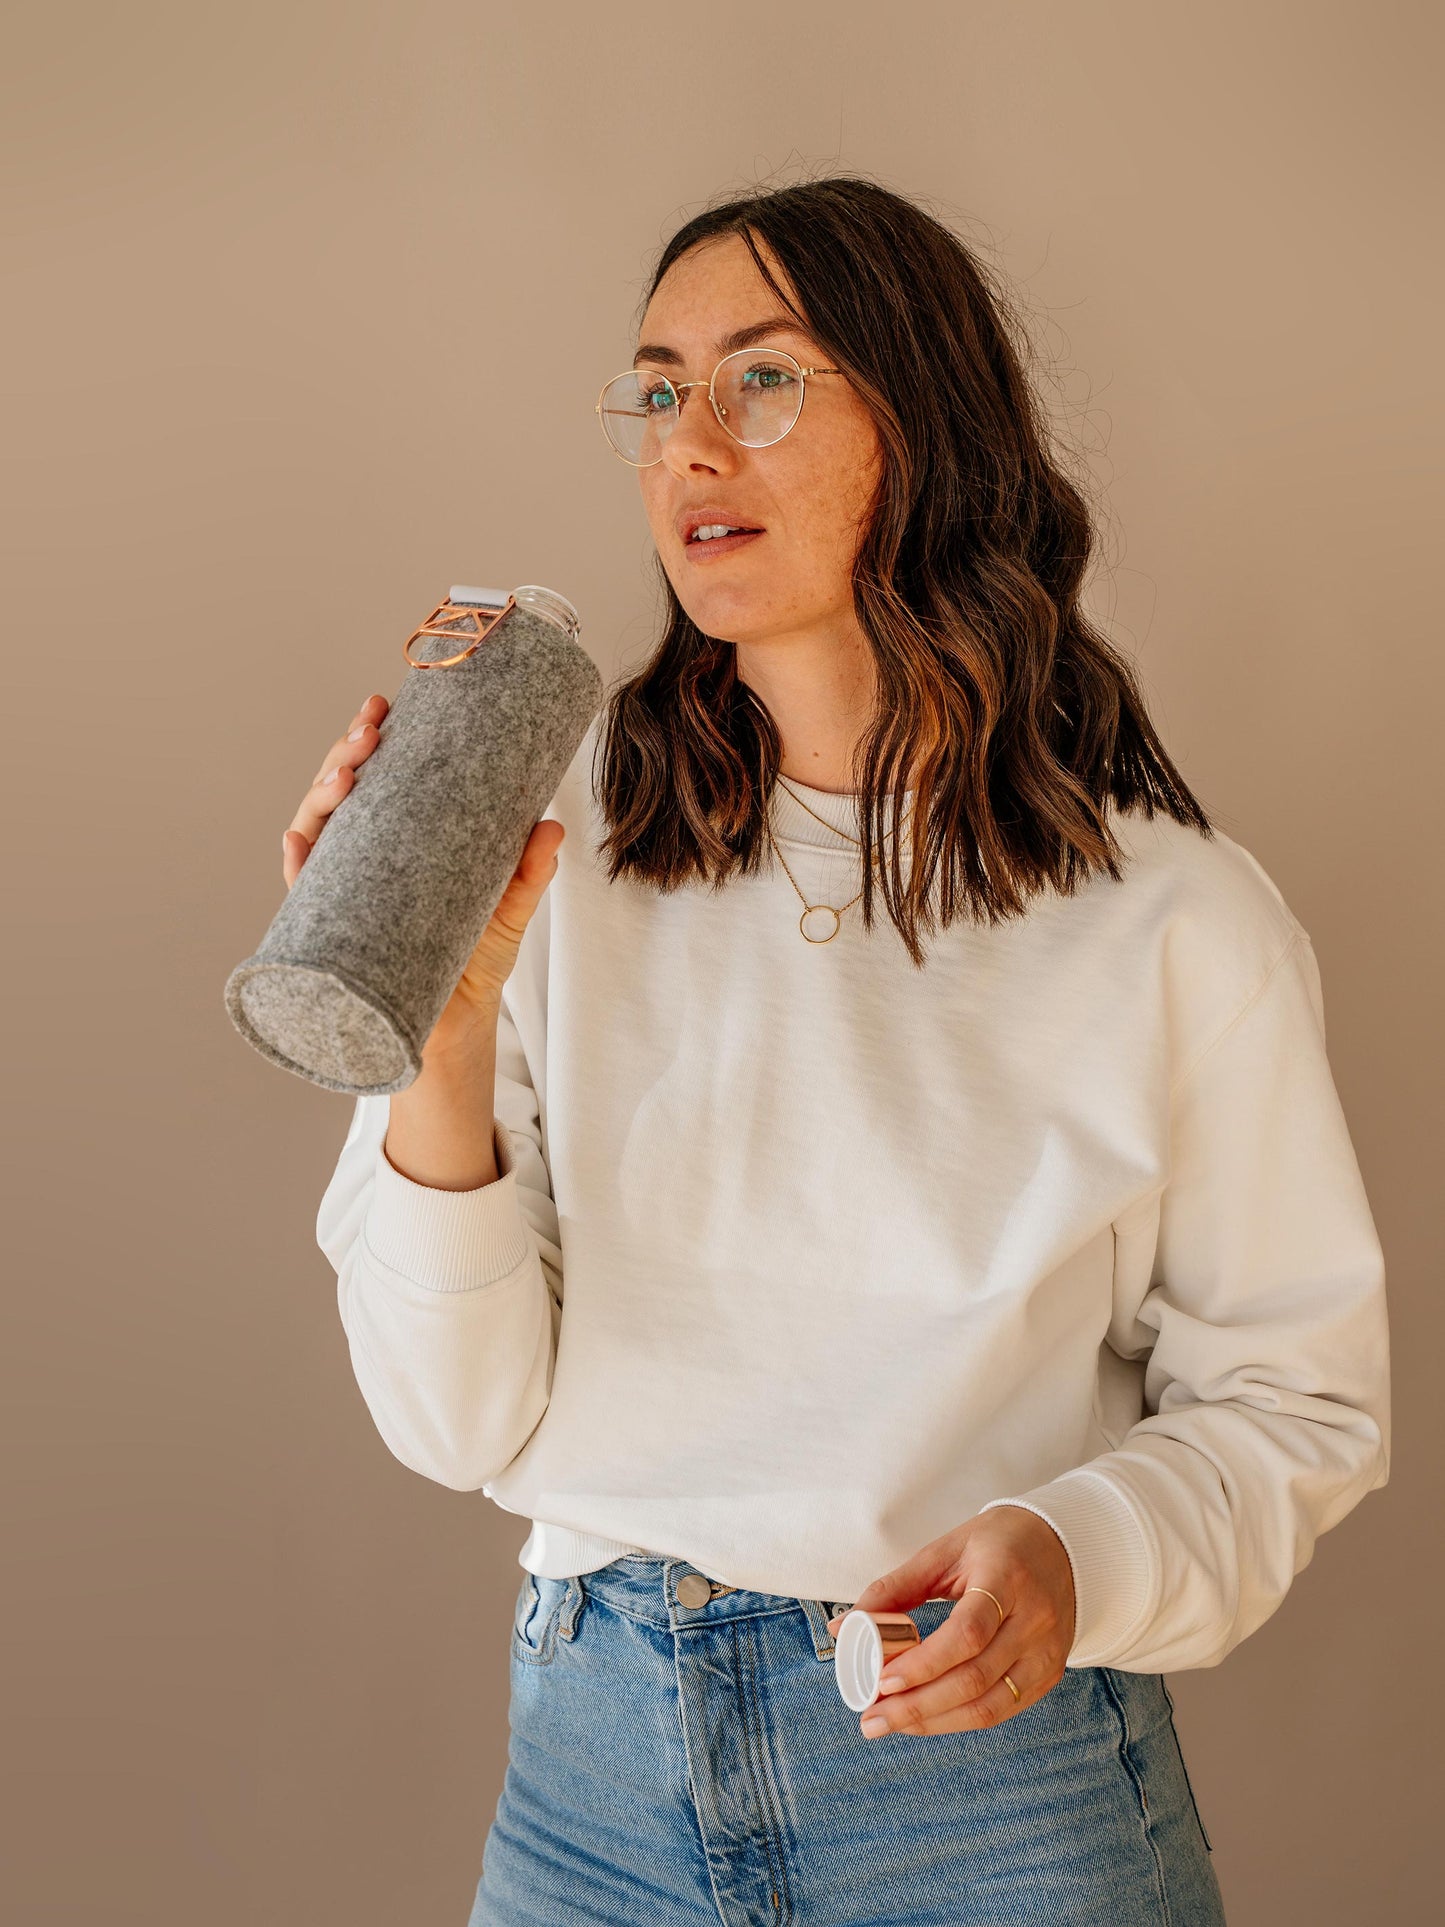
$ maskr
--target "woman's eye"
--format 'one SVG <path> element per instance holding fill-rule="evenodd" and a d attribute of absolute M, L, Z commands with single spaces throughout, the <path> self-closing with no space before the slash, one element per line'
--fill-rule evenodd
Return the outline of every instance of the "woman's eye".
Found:
<path fill-rule="evenodd" d="M 744 379 L 745 386 L 770 390 L 774 389 L 792 380 L 792 372 L 776 364 L 764 364 L 753 365 L 745 372 Z"/>
<path fill-rule="evenodd" d="M 668 388 L 655 385 L 651 387 L 640 389 L 638 397 L 638 405 L 641 410 L 652 411 L 671 406 L 671 396 Z"/>

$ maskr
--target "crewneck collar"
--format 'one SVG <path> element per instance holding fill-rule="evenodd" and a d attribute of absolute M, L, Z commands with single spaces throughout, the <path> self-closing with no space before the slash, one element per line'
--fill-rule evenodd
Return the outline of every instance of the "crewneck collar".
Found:
<path fill-rule="evenodd" d="M 777 778 L 771 794 L 771 832 L 778 842 L 791 845 L 806 844 L 826 851 L 850 851 L 846 837 L 861 838 L 857 792 L 830 792 L 809 786 L 790 776 Z M 904 815 L 912 809 L 915 791 L 905 791 Z M 891 807 L 885 802 L 885 824 L 891 822 Z"/>

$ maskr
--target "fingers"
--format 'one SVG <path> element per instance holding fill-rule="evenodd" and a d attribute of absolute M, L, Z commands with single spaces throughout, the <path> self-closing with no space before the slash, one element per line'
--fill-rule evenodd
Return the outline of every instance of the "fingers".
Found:
<path fill-rule="evenodd" d="M 998 1608 L 988 1592 L 996 1592 L 1004 1602 L 1010 1597 L 1000 1579 L 988 1591 L 968 1590 L 934 1632 L 893 1658 L 886 1667 L 881 1682 L 884 1691 L 894 1679 L 912 1687 L 982 1652 L 1001 1627 Z M 835 1635 L 844 1615 L 840 1614 L 826 1622 Z"/>
<path fill-rule="evenodd" d="M 923 1734 L 961 1731 L 992 1726 L 1033 1704 L 1057 1683 L 1060 1673 L 1048 1670 L 1042 1657 L 1011 1629 L 992 1640 L 984 1651 L 924 1683 L 891 1694 L 869 1705 L 861 1721 L 861 1731 L 870 1738 L 896 1731 Z M 1012 1680 L 1018 1696 L 1004 1678 L 1005 1672 Z"/>
<path fill-rule="evenodd" d="M 374 693 L 361 705 L 342 736 L 330 748 L 282 839 L 283 879 L 289 891 L 328 817 L 352 786 L 355 768 L 371 754 L 379 741 L 379 727 L 388 712 L 389 704 L 384 696 Z"/>
<path fill-rule="evenodd" d="M 378 694 L 374 694 L 366 700 L 348 725 L 346 731 L 331 747 L 313 779 L 313 788 L 321 784 L 331 770 L 352 767 L 370 753 L 379 737 L 379 726 L 389 708 L 386 699 Z"/>
<path fill-rule="evenodd" d="M 1056 1528 L 1030 1509 L 1001 1504 L 967 1521 L 864 1590 L 855 1605 L 870 1611 L 908 1609 L 936 1592 L 957 1601 L 935 1632 L 890 1659 L 880 1680 L 879 1695 L 861 1723 L 865 1735 L 897 1729 L 928 1733 L 990 1725 L 1023 1710 L 1053 1688 L 1063 1676 L 1074 1635 L 1075 1605 L 1067 1550 Z M 935 1568 L 945 1583 L 922 1576 Z"/>
<path fill-rule="evenodd" d="M 1009 1600 L 1006 1582 L 999 1577 L 988 1590 L 969 1590 L 934 1632 L 890 1660 L 880 1680 L 879 1697 L 862 1715 L 861 1731 L 870 1738 L 889 1731 L 946 1732 L 991 1725 L 1030 1704 L 1056 1683 L 1061 1669 L 1050 1672 L 1046 1641 L 1017 1613 L 1009 1613 L 1002 1622 L 990 1592 Z M 836 1635 L 843 1614 L 826 1622 Z M 1018 1690 L 1018 1698 L 1003 1677 L 1007 1671 Z"/>
<path fill-rule="evenodd" d="M 311 846 L 300 832 L 290 829 L 284 832 L 282 841 L 283 879 L 288 892 L 308 855 Z"/>
<path fill-rule="evenodd" d="M 970 1523 L 939 1536 L 888 1572 L 876 1578 L 863 1588 L 853 1606 L 871 1611 L 908 1610 L 912 1604 L 932 1596 L 949 1596 L 955 1591 L 955 1583 L 971 1527 Z"/>
<path fill-rule="evenodd" d="M 535 875 L 538 882 L 548 881 L 555 872 L 555 861 L 565 836 L 564 826 L 555 819 L 543 818 L 534 825 L 519 861 L 518 872 L 529 880 Z"/>
<path fill-rule="evenodd" d="M 890 1661 L 880 1685 L 886 1690 L 899 1691 L 891 1682 L 898 1681 L 909 1687 L 919 1685 L 981 1655 L 1009 1621 L 1000 1619 L 999 1609 L 990 1593 L 996 1593 L 1006 1602 L 1010 1596 L 998 1578 L 990 1590 L 967 1590 L 934 1632 Z"/>
<path fill-rule="evenodd" d="M 543 818 L 533 825 L 515 871 L 491 916 L 478 948 L 484 955 L 491 950 L 490 937 L 499 935 L 512 945 L 518 947 L 540 899 L 558 868 L 558 853 L 565 836 L 564 826 L 555 819 Z"/>

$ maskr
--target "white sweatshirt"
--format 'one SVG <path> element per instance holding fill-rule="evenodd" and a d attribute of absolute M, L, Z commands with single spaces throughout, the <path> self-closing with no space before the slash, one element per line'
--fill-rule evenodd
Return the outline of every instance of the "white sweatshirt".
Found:
<path fill-rule="evenodd" d="M 591 779 L 595 720 L 546 812 L 566 825 L 557 871 L 525 935 L 500 1017 L 495 1105 L 498 1182 L 461 1193 L 413 1183 L 383 1153 L 389 1098 L 361 1097 L 318 1215 L 317 1239 L 333 1266 L 353 1371 L 382 1440 L 408 1468 L 531 1519 L 522 1566 L 555 1577 L 590 1570 L 629 1549 L 668 1553 L 733 1586 L 839 1602 L 990 1504 L 1026 1505 L 1051 1524 L 1069 1553 L 1077 1596 L 1070 1664 L 1156 1672 L 1214 1665 L 1276 1610 L 1318 1538 L 1389 1477 L 1389 1350 L 1382 1251 L 1326 1055 L 1320 978 L 1310 939 L 1256 859 L 1220 831 L 1210 840 L 1168 818 L 1113 814 L 1128 866 L 995 928 L 955 922 L 916 971 L 882 908 L 869 936 L 854 904 L 831 942 L 804 940 L 799 899 L 783 870 L 663 895 L 604 877 Z M 777 787 L 774 834 L 808 899 L 843 906 L 862 886 L 857 850 Z M 858 833 L 855 798 L 790 784 L 827 823 Z"/>

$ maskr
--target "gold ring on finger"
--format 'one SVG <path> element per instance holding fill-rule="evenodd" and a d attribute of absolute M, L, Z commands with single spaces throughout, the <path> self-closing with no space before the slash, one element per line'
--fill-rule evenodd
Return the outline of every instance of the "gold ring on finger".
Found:
<path fill-rule="evenodd" d="M 969 1592 L 976 1591 L 983 1592 L 992 1600 L 999 1612 L 1001 1625 L 1006 1616 L 1004 1609 L 999 1601 L 988 1589 L 976 1586 L 965 1587 L 965 1597 Z"/>

